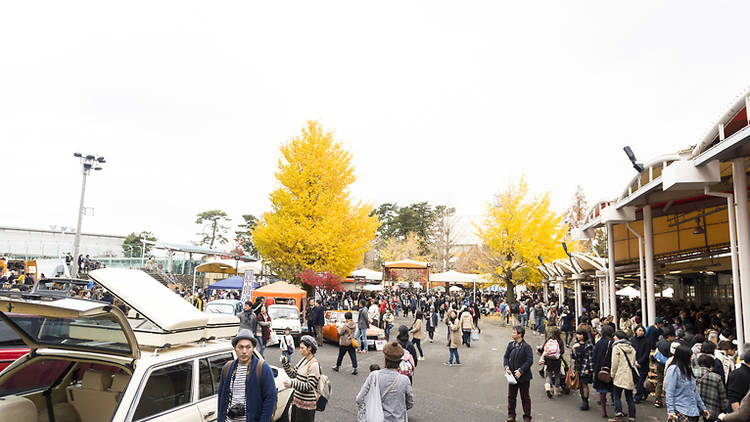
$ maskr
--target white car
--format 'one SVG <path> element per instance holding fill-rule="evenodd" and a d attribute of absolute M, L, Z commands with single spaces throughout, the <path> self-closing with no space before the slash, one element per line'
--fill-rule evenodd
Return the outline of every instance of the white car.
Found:
<path fill-rule="evenodd" d="M 74 298 L 30 296 L 17 292 L 0 292 L 0 318 L 18 333 L 30 349 L 30 353 L 20 358 L 0 373 L 0 421 L 113 422 L 146 421 L 215 421 L 217 417 L 217 392 L 219 376 L 224 363 L 235 358 L 229 338 L 238 331 L 238 319 L 230 315 L 202 313 L 141 270 L 103 269 L 93 271 L 89 275 L 131 309 L 127 316 L 118 308 L 106 303 Z M 288 378 L 284 371 L 272 366 L 279 398 L 273 420 L 289 420 L 292 389 L 282 386 Z"/>
<path fill-rule="evenodd" d="M 290 330 L 290 334 L 298 341 L 301 336 L 301 328 L 300 313 L 296 306 L 290 305 L 271 305 L 266 309 L 271 319 L 271 327 L 278 336 L 284 335 L 284 330 L 289 327 Z"/>
<path fill-rule="evenodd" d="M 204 312 L 209 313 L 215 313 L 231 315 L 235 316 L 242 312 L 243 312 L 243 307 L 242 302 L 238 300 L 228 299 L 218 299 L 206 303 L 204 308 Z"/>

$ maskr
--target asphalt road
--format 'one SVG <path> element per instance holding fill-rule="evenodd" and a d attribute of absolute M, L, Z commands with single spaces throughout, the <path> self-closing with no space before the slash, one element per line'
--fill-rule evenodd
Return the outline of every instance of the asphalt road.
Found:
<path fill-rule="evenodd" d="M 462 346 L 459 350 L 462 366 L 443 366 L 449 355 L 445 340 L 447 335 L 445 326 L 441 323 L 435 335 L 435 342 L 431 344 L 423 340 L 424 361 L 419 361 L 414 376 L 414 406 L 409 412 L 409 421 L 504 421 L 507 416 L 507 386 L 502 369 L 502 357 L 506 346 L 511 340 L 509 328 L 500 327 L 497 319 L 480 319 L 481 338 L 469 348 Z M 366 354 L 357 354 L 360 374 L 351 376 L 351 363 L 346 355 L 339 373 L 332 371 L 338 352 L 338 346 L 326 342 L 319 350 L 317 356 L 322 365 L 324 373 L 330 377 L 333 387 L 333 396 L 325 412 L 317 412 L 316 421 L 355 421 L 357 410 L 355 398 L 368 374 L 370 364 L 384 365 L 382 352 L 372 350 Z M 544 391 L 544 383 L 536 369 L 531 384 L 532 414 L 535 420 L 570 422 L 603 421 L 596 403 L 598 396 L 595 392 L 590 399 L 591 411 L 579 411 L 580 396 L 576 393 L 549 400 Z M 637 405 L 637 421 L 657 421 L 666 420 L 666 410 L 653 408 L 653 397 L 649 403 Z M 279 348 L 266 349 L 266 359 L 275 365 L 279 360 Z M 534 348 L 544 340 L 541 336 L 529 333 L 525 338 Z M 397 317 L 396 328 L 400 324 L 410 325 L 411 320 Z M 518 421 L 522 420 L 520 397 L 517 404 Z M 608 407 L 609 417 L 614 415 L 612 403 Z M 300 357 L 297 352 L 292 360 L 296 362 Z"/>

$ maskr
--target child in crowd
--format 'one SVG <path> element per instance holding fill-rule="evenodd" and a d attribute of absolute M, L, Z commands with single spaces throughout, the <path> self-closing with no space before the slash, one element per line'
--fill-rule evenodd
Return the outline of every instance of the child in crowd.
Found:
<path fill-rule="evenodd" d="M 291 361 L 291 357 L 294 352 L 295 348 L 294 340 L 291 334 L 289 328 L 285 328 L 283 336 L 279 340 L 279 346 L 283 357 L 286 357 L 287 361 Z"/>

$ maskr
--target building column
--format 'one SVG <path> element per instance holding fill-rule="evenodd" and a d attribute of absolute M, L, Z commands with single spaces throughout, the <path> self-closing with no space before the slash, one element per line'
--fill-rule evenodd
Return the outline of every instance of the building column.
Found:
<path fill-rule="evenodd" d="M 743 304 L 750 304 L 750 218 L 748 210 L 748 204 L 747 183 L 745 167 L 745 158 L 737 158 L 732 161 L 732 175 L 734 191 L 734 196 L 736 199 L 736 211 L 738 242 L 738 250 L 740 281 L 741 299 Z M 747 330 L 750 325 L 750 306 L 743 306 L 744 339 L 750 338 L 750 334 Z"/>
<path fill-rule="evenodd" d="M 543 282 L 543 294 L 544 302 L 547 303 L 549 302 L 549 280 L 545 279 Z"/>
<path fill-rule="evenodd" d="M 578 326 L 580 317 L 582 312 L 582 294 L 581 283 L 584 276 L 580 274 L 573 275 L 575 286 L 575 307 L 576 327 Z"/>
<path fill-rule="evenodd" d="M 646 282 L 646 295 L 647 315 L 648 321 L 642 321 L 646 326 L 653 325 L 656 317 L 655 300 L 655 281 L 654 258 L 653 232 L 652 215 L 652 209 L 650 205 L 646 205 L 643 209 L 644 237 L 645 274 Z M 642 296 L 645 293 L 641 292 Z"/>
<path fill-rule="evenodd" d="M 609 301 L 610 305 L 609 314 L 613 316 L 615 327 L 618 323 L 618 320 L 616 304 L 615 265 L 614 242 L 614 234 L 613 223 L 607 223 L 608 245 L 608 255 L 609 275 L 608 279 L 609 283 Z"/>

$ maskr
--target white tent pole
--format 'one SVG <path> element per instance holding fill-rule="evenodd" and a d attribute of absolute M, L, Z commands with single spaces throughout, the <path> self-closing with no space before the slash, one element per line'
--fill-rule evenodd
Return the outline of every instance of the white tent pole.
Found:
<path fill-rule="evenodd" d="M 191 295 L 192 296 L 194 297 L 195 293 L 196 275 L 196 270 L 194 267 L 193 275 L 193 279 Z"/>

